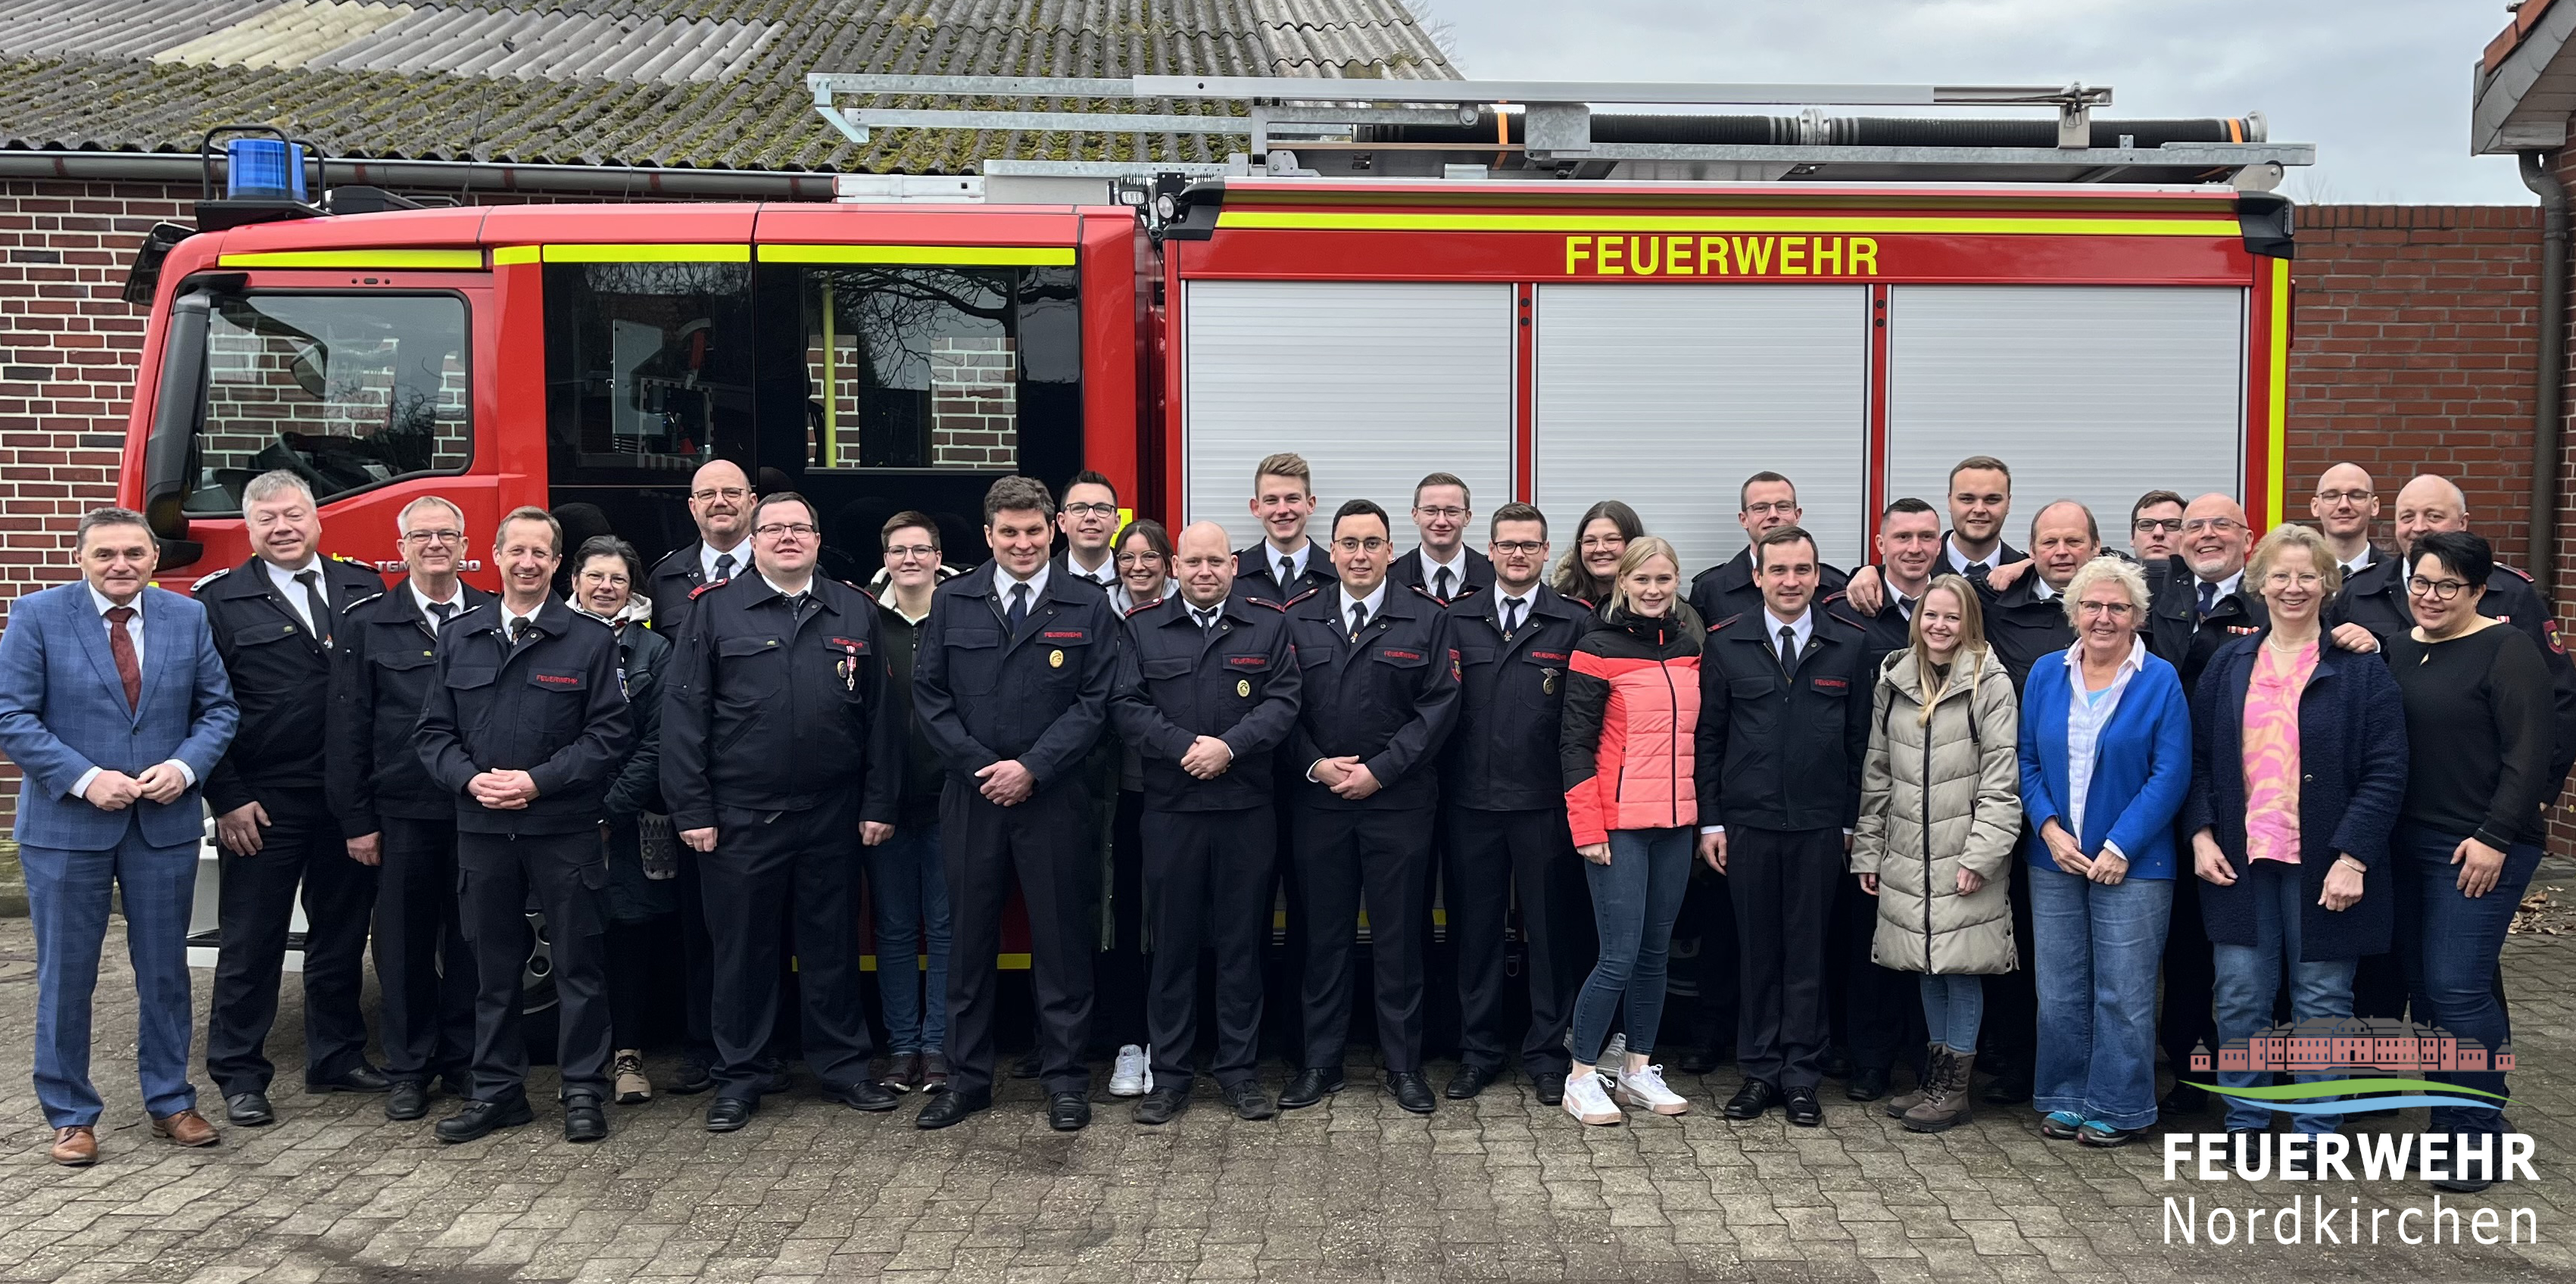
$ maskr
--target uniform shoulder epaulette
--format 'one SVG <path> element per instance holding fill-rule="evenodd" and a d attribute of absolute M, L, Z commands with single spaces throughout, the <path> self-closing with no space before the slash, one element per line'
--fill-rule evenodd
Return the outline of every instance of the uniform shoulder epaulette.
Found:
<path fill-rule="evenodd" d="M 1485 586 L 1473 583 L 1468 583 L 1462 587 L 1451 601 L 1463 600 L 1482 592 Z"/>
<path fill-rule="evenodd" d="M 1427 588 L 1419 584 L 1412 584 L 1407 586 L 1418 596 L 1435 604 L 1440 604 L 1438 598 Z"/>
<path fill-rule="evenodd" d="M 230 574 L 236 568 L 227 566 L 216 570 L 195 580 L 191 586 L 191 592 L 201 590 Z"/>
<path fill-rule="evenodd" d="M 1587 599 L 1566 593 L 1562 593 L 1558 595 L 1568 602 L 1573 603 L 1587 612 L 1597 609 L 1595 604 Z"/>
<path fill-rule="evenodd" d="M 1284 613 L 1286 609 L 1284 605 L 1264 599 L 1252 597 L 1245 597 L 1238 600 Z"/>
<path fill-rule="evenodd" d="M 1132 618 L 1162 604 L 1163 599 L 1159 598 L 1132 605 L 1124 614 L 1125 618 Z"/>
<path fill-rule="evenodd" d="M 367 594 L 345 604 L 341 609 L 344 613 L 386 596 L 385 591 L 380 589 L 376 592 Z"/>
<path fill-rule="evenodd" d="M 2509 572 L 2517 576 L 2526 582 L 2533 582 L 2533 578 L 2530 573 L 2519 568 L 2502 562 L 2494 563 L 2495 569 Z"/>
<path fill-rule="evenodd" d="M 1727 628 L 1743 618 L 1743 613 L 1728 616 L 1708 626 L 1708 632 L 1714 633 Z"/>
<path fill-rule="evenodd" d="M 1280 605 L 1283 610 L 1302 603 L 1321 592 L 1321 588 L 1310 588 L 1305 591 L 1296 595 Z"/>
<path fill-rule="evenodd" d="M 1822 605 L 1831 605 L 1849 600 L 1849 594 L 1847 590 L 1835 590 L 1826 594 L 1819 600 Z"/>
<path fill-rule="evenodd" d="M 1858 621 L 1837 612 L 1823 612 L 1823 618 L 1835 621 L 1856 630 L 1866 631 L 1867 626 Z"/>
<path fill-rule="evenodd" d="M 693 601 L 700 596 L 731 581 L 728 580 L 719 580 L 702 584 L 691 590 L 688 596 Z"/>

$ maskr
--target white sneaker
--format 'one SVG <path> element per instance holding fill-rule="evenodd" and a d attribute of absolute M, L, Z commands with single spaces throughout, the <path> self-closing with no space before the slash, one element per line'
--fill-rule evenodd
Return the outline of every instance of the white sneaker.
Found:
<path fill-rule="evenodd" d="M 1646 1108 L 1660 1115 L 1675 1116 L 1686 1113 L 1690 1107 L 1687 1099 L 1671 1091 L 1665 1083 L 1659 1065 L 1651 1065 L 1639 1070 L 1616 1072 L 1616 1099 L 1621 1104 Z"/>
<path fill-rule="evenodd" d="M 1612 1125 L 1623 1122 L 1624 1115 L 1611 1101 L 1605 1088 L 1605 1081 L 1597 1074 L 1575 1073 L 1567 1077 L 1562 1098 L 1562 1106 L 1566 1113 L 1586 1125 Z"/>
<path fill-rule="evenodd" d="M 1140 1097 L 1152 1090 L 1153 1082 L 1150 1066 L 1149 1049 L 1131 1044 L 1119 1048 L 1109 1087 L 1110 1095 L 1123 1098 Z"/>

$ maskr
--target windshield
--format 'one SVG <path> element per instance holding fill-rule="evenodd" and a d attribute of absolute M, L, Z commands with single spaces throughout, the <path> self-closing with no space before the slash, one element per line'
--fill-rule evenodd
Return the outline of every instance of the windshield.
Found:
<path fill-rule="evenodd" d="M 462 471 L 470 460 L 472 430 L 467 357 L 468 316 L 464 301 L 452 295 L 259 293 L 216 299 L 207 328 L 203 410 L 185 468 L 184 511 L 195 516 L 239 513 L 243 486 L 262 472 L 284 468 L 302 475 L 322 501 L 404 477 Z"/>

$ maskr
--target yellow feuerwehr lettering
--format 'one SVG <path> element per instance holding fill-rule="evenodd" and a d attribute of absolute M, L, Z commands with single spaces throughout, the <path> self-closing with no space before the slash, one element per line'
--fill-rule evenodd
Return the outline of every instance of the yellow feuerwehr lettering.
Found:
<path fill-rule="evenodd" d="M 1634 275 L 1655 275 L 1659 269 L 1661 238 L 1649 235 L 1629 238 L 1628 255 Z"/>
<path fill-rule="evenodd" d="M 1669 275 L 1697 275 L 1692 263 L 1693 237 L 1686 235 L 1675 235 L 1667 238 L 1665 248 L 1665 272 Z"/>
<path fill-rule="evenodd" d="M 1777 238 L 1760 236 L 1730 238 L 1738 270 L 1742 275 L 1770 275 L 1772 252 Z"/>
<path fill-rule="evenodd" d="M 1874 275 L 1878 269 L 1874 258 L 1879 244 L 1872 238 L 1856 236 L 1849 239 L 1847 258 L 1851 274 Z"/>
<path fill-rule="evenodd" d="M 1568 235 L 1565 245 L 1565 272 L 1568 276 L 1578 274 L 1578 265 L 1591 259 L 1591 248 L 1594 238 L 1588 235 Z"/>
<path fill-rule="evenodd" d="M 1807 275 L 1806 250 L 1809 238 L 1805 236 L 1783 236 L 1779 242 L 1779 270 L 1782 275 Z"/>
<path fill-rule="evenodd" d="M 1727 238 L 1718 236 L 1703 236 L 1698 238 L 1698 250 L 1702 274 L 1731 275 Z"/>
<path fill-rule="evenodd" d="M 1813 238 L 1812 247 L 1814 271 L 1815 275 L 1839 275 L 1843 273 L 1842 258 L 1844 240 L 1840 237 L 1817 236 Z"/>
<path fill-rule="evenodd" d="M 1612 275 L 1626 274 L 1626 269 L 1621 261 L 1625 243 L 1619 237 L 1601 237 L 1596 243 L 1599 274 Z"/>

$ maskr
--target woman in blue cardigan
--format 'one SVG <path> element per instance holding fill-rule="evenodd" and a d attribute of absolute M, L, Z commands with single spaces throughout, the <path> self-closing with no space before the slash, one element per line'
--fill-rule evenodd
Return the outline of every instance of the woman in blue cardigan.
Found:
<path fill-rule="evenodd" d="M 2174 668 L 2149 653 L 2137 635 L 2150 601 L 2142 574 L 2129 563 L 2105 556 L 2080 567 L 2061 597 L 2077 637 L 2076 645 L 2035 662 L 2023 695 L 2019 751 L 2025 815 L 2035 836 L 2025 847 L 2033 918 L 2034 975 L 2039 1005 L 2034 1094 L 2045 1137 L 2099 1147 L 2123 1146 L 2156 1120 L 2154 1049 L 2156 982 L 2171 909 L 2176 863 L 2174 826 L 2191 778 L 2191 733 L 2186 698 Z"/>
<path fill-rule="evenodd" d="M 2245 579 L 2265 600 L 2269 624 L 2256 634 L 2231 639 L 2213 655 L 2191 699 L 2196 764 L 2181 828 L 2190 838 L 2204 927 L 2214 949 L 2217 1037 L 2222 1047 L 2271 1024 L 2279 991 L 2287 983 L 2294 1023 L 2354 1016 L 2353 981 L 2359 957 L 2390 949 L 2395 899 L 2386 859 L 2408 781 L 2408 741 L 2401 692 L 2382 657 L 2338 652 L 2323 637 L 2319 613 L 2340 587 L 2341 570 L 2323 537 L 2304 525 L 2283 525 L 2262 539 Z M 2270 1127 L 2272 1111 L 2258 1100 L 2230 1102 L 2225 1123 L 2239 1144 Z M 2302 1112 L 2292 1117 L 2298 1132 L 2334 1131 L 2339 1115 Z M 2219 1082 L 2235 1088 L 2269 1083 L 2268 1071 L 2220 1071 Z M 2301 1074 L 2302 1083 L 2343 1076 Z"/>

